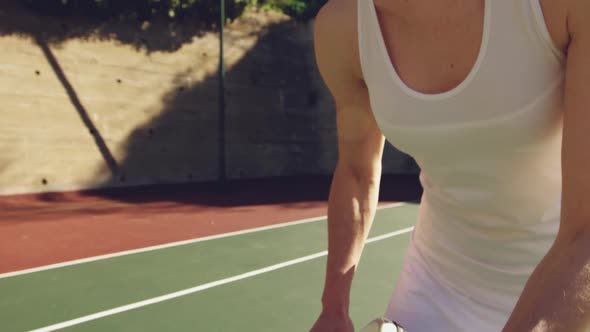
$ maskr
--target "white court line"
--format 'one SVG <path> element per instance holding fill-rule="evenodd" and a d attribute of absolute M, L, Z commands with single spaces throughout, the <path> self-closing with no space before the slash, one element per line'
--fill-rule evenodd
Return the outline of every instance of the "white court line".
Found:
<path fill-rule="evenodd" d="M 327 218 L 325 215 L 320 217 L 312 218 L 262 227 L 205 237 L 159 245 L 109 254 L 96 256 L 49 265 L 17 271 L 0 274 L 0 279 L 2 279 L 60 268 L 93 262 L 103 260 L 124 256 L 141 253 L 159 250 L 186 245 L 213 240 L 263 231 L 292 226 L 323 220 Z M 394 203 L 378 207 L 378 210 L 390 208 L 394 208 L 406 205 L 405 203 Z"/>
<path fill-rule="evenodd" d="M 328 251 L 323 251 L 318 253 L 299 258 L 245 273 L 228 278 L 205 284 L 191 288 L 150 299 L 118 307 L 53 325 L 29 331 L 30 332 L 49 332 L 58 330 L 106 317 L 129 311 L 143 307 L 177 298 L 209 289 L 241 280 L 249 278 L 280 269 L 322 257 L 327 255 Z M 415 227 L 407 228 L 368 239 L 366 243 L 372 243 L 411 232 Z"/>

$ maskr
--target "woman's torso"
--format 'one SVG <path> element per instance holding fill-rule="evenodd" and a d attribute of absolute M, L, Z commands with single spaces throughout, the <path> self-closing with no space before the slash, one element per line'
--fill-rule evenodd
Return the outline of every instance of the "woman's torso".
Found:
<path fill-rule="evenodd" d="M 387 14 L 381 15 L 371 0 L 358 0 L 358 25 L 360 62 L 373 113 L 383 133 L 397 148 L 412 155 L 420 165 L 424 194 L 412 243 L 439 280 L 468 296 L 491 305 L 503 307 L 513 304 L 532 270 L 551 245 L 558 227 L 561 189 L 560 153 L 564 63 L 565 59 L 558 38 L 560 31 L 547 23 L 560 21 L 543 13 L 537 0 L 485 0 L 468 11 L 447 17 L 429 31 L 435 36 L 420 35 L 421 30 L 403 24 L 389 23 Z M 461 17 L 465 17 L 464 23 L 452 24 Z M 457 37 L 464 30 L 464 37 Z"/>

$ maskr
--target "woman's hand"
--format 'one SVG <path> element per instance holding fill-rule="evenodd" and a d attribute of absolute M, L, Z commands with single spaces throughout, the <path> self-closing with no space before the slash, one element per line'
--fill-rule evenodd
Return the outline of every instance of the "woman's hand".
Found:
<path fill-rule="evenodd" d="M 310 332 L 354 332 L 354 327 L 352 321 L 348 315 L 349 314 L 330 314 L 322 312 L 322 313 L 316 322 L 311 329 Z"/>

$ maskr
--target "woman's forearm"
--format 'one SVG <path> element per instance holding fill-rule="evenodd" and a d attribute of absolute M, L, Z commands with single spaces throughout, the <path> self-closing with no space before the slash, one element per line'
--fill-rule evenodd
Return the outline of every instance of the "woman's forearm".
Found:
<path fill-rule="evenodd" d="M 349 296 L 353 277 L 356 269 L 377 208 L 380 176 L 381 172 L 380 168 L 368 170 L 364 172 L 343 166 L 338 166 L 335 171 L 329 198 L 328 217 L 328 256 L 325 286 L 322 301 L 326 311 L 337 311 L 348 312 Z"/>
<path fill-rule="evenodd" d="M 537 267 L 529 279 L 513 312 L 502 332 L 586 332 L 590 327 L 590 235 L 583 235 L 570 242 L 556 243 Z"/>

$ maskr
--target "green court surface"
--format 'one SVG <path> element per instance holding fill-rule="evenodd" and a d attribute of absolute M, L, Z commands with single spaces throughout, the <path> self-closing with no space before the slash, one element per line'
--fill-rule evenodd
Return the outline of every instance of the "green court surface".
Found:
<path fill-rule="evenodd" d="M 239 331 L 308 331 L 319 312 L 324 273 L 326 241 L 326 220 L 318 220 L 163 248 L 14 276 L 0 278 L 0 332 L 38 331 Z M 370 237 L 373 241 L 367 245 L 354 281 L 351 303 L 351 315 L 357 327 L 382 314 L 395 284 L 416 215 L 418 206 L 408 204 L 379 209 Z"/>

